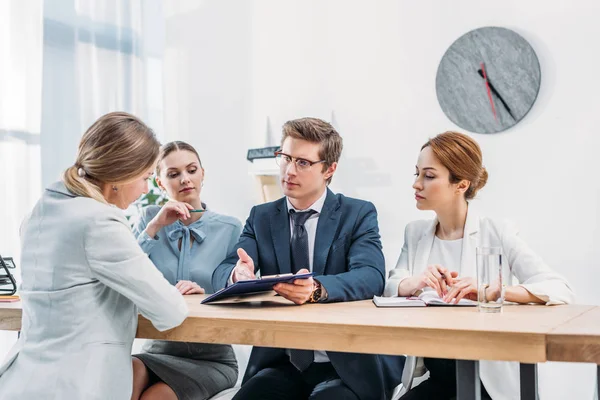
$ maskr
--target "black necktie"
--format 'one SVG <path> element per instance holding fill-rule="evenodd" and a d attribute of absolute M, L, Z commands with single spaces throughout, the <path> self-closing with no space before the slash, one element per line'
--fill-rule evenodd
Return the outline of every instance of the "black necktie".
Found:
<path fill-rule="evenodd" d="M 305 269 L 310 270 L 308 235 L 304 224 L 310 216 L 317 212 L 313 210 L 298 212 L 294 210 L 289 210 L 290 214 L 294 224 L 291 244 L 292 272 L 296 273 L 301 269 Z M 298 350 L 290 349 L 290 362 L 300 371 L 304 371 L 313 362 L 314 356 L 314 352 L 309 350 Z"/>
<path fill-rule="evenodd" d="M 291 249 L 292 271 L 293 273 L 297 273 L 301 269 L 305 269 L 310 270 L 308 234 L 304 225 L 310 216 L 317 212 L 313 210 L 298 212 L 292 209 L 289 212 L 294 223 L 293 232 L 291 240 Z"/>

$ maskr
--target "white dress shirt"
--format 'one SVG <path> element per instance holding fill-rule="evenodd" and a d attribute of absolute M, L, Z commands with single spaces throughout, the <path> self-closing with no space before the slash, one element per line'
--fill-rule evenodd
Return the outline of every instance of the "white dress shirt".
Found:
<path fill-rule="evenodd" d="M 307 209 L 301 210 L 295 208 L 291 203 L 289 198 L 286 198 L 290 224 L 290 242 L 293 235 L 295 225 L 293 219 L 289 213 L 292 209 L 298 212 L 313 210 L 316 212 L 307 219 L 304 225 L 308 235 L 309 257 L 309 270 L 312 271 L 313 269 L 314 247 L 318 220 L 323 207 L 327 192 L 326 189 L 321 197 Z"/>
<path fill-rule="evenodd" d="M 451 240 L 442 240 L 435 235 L 428 260 L 427 265 L 439 264 L 451 271 L 457 271 L 461 277 L 461 270 L 460 266 L 462 251 L 462 245 L 463 239 Z M 423 292 L 435 291 L 435 289 L 428 287 L 422 288 Z"/>
<path fill-rule="evenodd" d="M 307 220 L 304 225 L 308 235 L 309 257 L 309 268 L 312 273 L 313 267 L 314 249 L 318 220 L 326 198 L 327 190 L 325 190 L 319 199 L 308 208 L 303 210 L 296 209 L 291 203 L 289 198 L 286 198 L 288 213 L 289 215 L 289 210 L 294 210 L 298 212 L 313 210 L 317 212 L 310 216 Z M 329 362 L 329 359 L 325 351 L 314 351 L 314 362 L 320 363 L 325 362 Z M 290 222 L 290 242 L 294 229 L 294 223 L 290 214 L 289 218 Z M 285 351 L 289 356 L 289 349 Z"/>
<path fill-rule="evenodd" d="M 461 275 L 461 267 L 462 243 L 463 239 L 449 240 L 444 240 L 440 239 L 436 236 L 433 241 L 431 252 L 428 259 L 427 265 L 439 264 L 451 271 L 457 271 Z"/>

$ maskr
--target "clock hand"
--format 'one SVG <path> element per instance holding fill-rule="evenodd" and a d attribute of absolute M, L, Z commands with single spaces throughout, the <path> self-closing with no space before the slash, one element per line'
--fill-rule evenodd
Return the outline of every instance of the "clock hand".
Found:
<path fill-rule="evenodd" d="M 486 78 L 482 69 L 480 69 L 477 71 L 480 76 L 485 79 L 488 83 L 492 93 L 499 99 L 512 118 L 516 121 L 516 119 L 512 113 L 511 109 L 509 107 L 502 97 L 500 95 L 491 82 L 487 79 Z"/>
<path fill-rule="evenodd" d="M 491 92 L 487 79 L 484 66 L 484 63 L 481 63 L 481 69 L 483 73 L 483 76 L 487 91 L 488 96 L 491 106 L 494 117 L 494 118 L 497 122 L 497 116 L 494 103 L 493 101 Z"/>

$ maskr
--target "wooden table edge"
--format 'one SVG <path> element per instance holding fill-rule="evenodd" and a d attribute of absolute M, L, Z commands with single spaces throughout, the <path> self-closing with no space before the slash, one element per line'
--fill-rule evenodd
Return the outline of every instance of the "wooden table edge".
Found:
<path fill-rule="evenodd" d="M 136 338 L 181 341 L 191 341 L 221 344 L 236 344 L 283 348 L 294 348 L 312 350 L 341 351 L 372 354 L 411 355 L 446 358 L 478 359 L 483 358 L 473 353 L 479 352 L 487 355 L 496 354 L 490 360 L 525 362 L 530 363 L 546 361 L 545 333 L 495 332 L 464 330 L 457 335 L 450 334 L 445 330 L 437 328 L 363 326 L 356 332 L 356 325 L 319 323 L 319 335 L 314 334 L 315 326 L 311 323 L 299 323 L 291 321 L 273 321 L 202 317 L 205 327 L 198 327 L 191 321 L 186 320 L 178 327 L 162 332 L 155 329 L 149 320 L 140 316 Z M 496 348 L 504 348 L 511 346 L 511 351 L 503 350 L 499 353 Z M 311 335 L 311 341 L 305 341 L 303 335 Z M 461 347 L 456 347 L 456 341 L 464 343 Z M 230 329 L 233 324 L 238 329 Z"/>
<path fill-rule="evenodd" d="M 590 308 L 569 319 L 551 330 L 546 336 L 546 352 L 548 361 L 563 362 L 575 362 L 594 363 L 600 365 L 600 336 L 596 335 L 571 333 L 559 333 L 563 328 L 574 320 L 583 316 L 587 313 L 593 312 L 600 309 L 600 306 L 590 306 Z"/>

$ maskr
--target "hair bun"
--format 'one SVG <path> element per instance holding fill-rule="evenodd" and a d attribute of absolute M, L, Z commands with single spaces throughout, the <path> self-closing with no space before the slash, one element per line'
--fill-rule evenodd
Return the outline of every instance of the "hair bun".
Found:
<path fill-rule="evenodd" d="M 479 190 L 483 188 L 486 184 L 488 179 L 488 173 L 485 167 L 482 167 L 479 178 L 477 186 L 477 190 Z"/>

